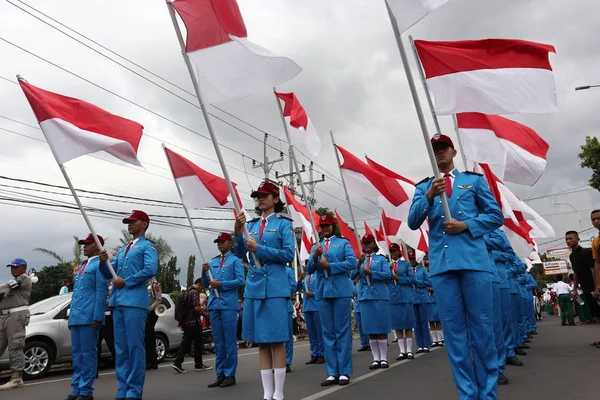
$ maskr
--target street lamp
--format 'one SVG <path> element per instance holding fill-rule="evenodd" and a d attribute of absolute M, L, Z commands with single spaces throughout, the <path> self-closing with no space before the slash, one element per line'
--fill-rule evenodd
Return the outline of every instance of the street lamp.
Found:
<path fill-rule="evenodd" d="M 586 85 L 584 86 L 579 86 L 575 88 L 576 91 L 583 90 L 587 90 L 587 89 L 600 87 L 600 85 Z"/>
<path fill-rule="evenodd" d="M 572 208 L 576 214 L 580 225 L 581 231 L 585 230 L 583 228 L 583 226 L 579 214 L 576 208 L 570 204 L 566 203 L 556 202 L 554 204 L 555 206 L 562 205 L 567 206 Z"/>

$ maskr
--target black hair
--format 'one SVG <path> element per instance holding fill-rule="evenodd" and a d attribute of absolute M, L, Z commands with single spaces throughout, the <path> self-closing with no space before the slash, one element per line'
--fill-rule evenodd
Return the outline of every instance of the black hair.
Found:
<path fill-rule="evenodd" d="M 563 276 L 561 275 L 557 275 L 556 278 L 557 281 L 563 281 Z"/>
<path fill-rule="evenodd" d="M 574 236 L 579 237 L 578 232 L 573 230 L 570 230 L 565 233 L 565 236 L 570 235 L 576 235 Z"/>
<path fill-rule="evenodd" d="M 595 213 L 600 213 L 600 209 L 595 209 L 597 210 L 593 210 L 590 215 L 597 214 Z"/>
<path fill-rule="evenodd" d="M 202 284 L 202 280 L 203 279 L 199 278 L 195 280 L 194 283 L 195 284 Z"/>
<path fill-rule="evenodd" d="M 279 198 L 279 202 L 275 203 L 274 206 L 274 213 L 280 213 L 284 211 L 286 206 L 279 196 L 274 195 L 272 196 L 277 197 Z M 255 208 L 255 212 L 260 216 L 262 215 L 262 211 L 258 206 L 256 207 Z"/>

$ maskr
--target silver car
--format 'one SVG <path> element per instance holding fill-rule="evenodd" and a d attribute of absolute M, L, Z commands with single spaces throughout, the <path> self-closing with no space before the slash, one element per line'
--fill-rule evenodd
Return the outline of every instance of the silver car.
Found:
<path fill-rule="evenodd" d="M 30 306 L 31 319 L 26 329 L 25 360 L 25 378 L 32 379 L 39 378 L 45 375 L 53 365 L 71 363 L 71 338 L 68 326 L 68 311 L 70 306 L 72 293 L 68 294 L 55 296 L 38 302 Z M 168 353 L 180 347 L 182 339 L 182 332 L 174 318 L 174 304 L 169 296 L 165 294 L 162 298 L 162 303 L 167 309 L 165 314 L 159 318 L 155 328 L 158 362 L 164 360 Z M 9 370 L 8 350 L 0 358 L 0 371 Z M 111 353 L 103 341 L 102 348 L 102 358 L 111 358 Z"/>

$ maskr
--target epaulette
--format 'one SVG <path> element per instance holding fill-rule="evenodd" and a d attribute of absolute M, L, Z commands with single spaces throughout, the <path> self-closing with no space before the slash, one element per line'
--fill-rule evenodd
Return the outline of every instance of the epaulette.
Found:
<path fill-rule="evenodd" d="M 146 237 L 146 241 L 147 240 L 152 243 L 155 244 L 156 244 L 156 242 Z"/>
<path fill-rule="evenodd" d="M 210 260 L 212 260 L 217 259 L 221 257 L 222 256 L 218 255 L 214 257 Z"/>
<path fill-rule="evenodd" d="M 415 184 L 415 187 L 433 178 L 430 177 L 427 177 L 425 178 L 419 182 Z"/>
<path fill-rule="evenodd" d="M 282 215 L 281 214 L 277 214 L 278 219 L 279 218 L 288 220 L 293 222 L 293 219 L 290 218 Z"/>
<path fill-rule="evenodd" d="M 464 173 L 472 175 L 483 176 L 483 174 L 472 171 L 464 171 Z"/>
<path fill-rule="evenodd" d="M 341 236 L 335 236 L 339 239 L 345 240 L 349 241 L 350 240 L 346 238 Z"/>
<path fill-rule="evenodd" d="M 257 217 L 253 219 L 247 222 L 255 222 L 260 220 L 261 218 L 262 217 Z"/>

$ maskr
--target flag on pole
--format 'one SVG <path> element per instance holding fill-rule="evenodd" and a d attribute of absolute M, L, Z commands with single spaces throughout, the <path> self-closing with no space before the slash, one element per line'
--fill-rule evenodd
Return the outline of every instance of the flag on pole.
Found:
<path fill-rule="evenodd" d="M 301 69 L 295 62 L 286 57 L 277 56 L 268 50 L 247 40 L 247 30 L 236 0 L 177 0 L 170 3 L 183 20 L 187 31 L 185 50 L 193 64 L 196 78 L 205 103 L 218 103 L 247 97 L 258 91 L 269 89 L 288 81 L 300 73 Z"/>
<path fill-rule="evenodd" d="M 449 42 L 436 42 L 416 40 L 415 45 L 426 76 L 427 85 L 435 97 L 435 111 L 440 115 L 456 114 L 463 112 L 479 112 L 489 114 L 531 113 L 545 113 L 558 111 L 553 71 L 549 59 L 549 52 L 555 52 L 555 48 L 550 45 L 520 40 L 504 39 L 487 39 Z"/>
<path fill-rule="evenodd" d="M 301 227 L 311 241 L 315 242 L 319 238 L 314 238 L 313 232 L 309 217 L 308 211 L 306 206 L 297 201 L 288 188 L 284 186 L 283 189 L 284 199 L 290 213 L 290 218 L 292 218 L 295 227 Z M 319 222 L 319 215 L 312 211 L 313 220 L 316 224 L 317 231 L 319 231 L 318 220 Z"/>
<path fill-rule="evenodd" d="M 188 208 L 199 208 L 225 206 L 228 205 L 233 206 L 229 190 L 225 179 L 210 173 L 204 170 L 184 157 L 169 149 L 165 148 L 166 155 L 175 180 L 182 192 L 182 202 Z M 232 183 L 238 202 L 243 209 L 241 200 L 236 188 L 236 184 Z"/>
<path fill-rule="evenodd" d="M 396 219 L 390 218 L 386 215 L 385 210 L 382 210 L 382 213 L 381 218 L 385 232 L 389 235 L 387 236 L 392 236 L 392 237 L 397 235 L 401 225 L 401 221 Z"/>
<path fill-rule="evenodd" d="M 359 257 L 361 252 L 356 234 L 350 229 L 340 216 L 336 209 L 335 214 L 336 218 L 340 232 L 341 236 L 349 241 L 351 246 L 354 251 L 356 257 Z"/>
<path fill-rule="evenodd" d="M 444 5 L 449 0 L 386 0 L 393 14 L 398 26 L 399 32 L 402 33 L 440 6 Z"/>
<path fill-rule="evenodd" d="M 78 99 L 65 96 L 38 88 L 19 78 L 19 83 L 38 121 L 44 135 L 58 164 L 62 165 L 66 162 L 82 156 L 100 151 L 105 151 L 125 162 L 141 166 L 137 158 L 137 152 L 143 132 L 143 126 L 136 122 L 112 114 L 94 105 Z"/>
<path fill-rule="evenodd" d="M 371 229 L 368 225 L 366 221 L 362 221 L 364 222 L 365 234 L 368 234 L 374 237 L 375 237 Z"/>
<path fill-rule="evenodd" d="M 300 260 L 305 261 L 309 259 L 312 248 L 316 242 L 313 238 L 312 232 L 312 228 L 310 228 L 307 232 L 304 228 L 302 232 L 302 237 L 300 249 Z"/>
<path fill-rule="evenodd" d="M 389 254 L 389 246 L 392 242 L 391 241 L 385 234 L 382 223 L 380 221 L 380 224 L 379 229 L 375 229 L 375 237 L 378 243 L 384 254 Z"/>
<path fill-rule="evenodd" d="M 535 184 L 545 170 L 549 144 L 537 134 L 533 129 L 511 120 L 495 115 L 489 115 L 478 113 L 461 113 L 456 115 L 458 128 L 463 144 L 466 158 L 475 162 L 498 166 L 502 169 L 501 178 L 507 181 L 522 184 L 531 185 Z"/>
<path fill-rule="evenodd" d="M 290 137 L 290 144 L 296 146 L 299 144 L 305 145 L 307 149 L 313 156 L 317 156 L 321 149 L 321 141 L 317 131 L 316 131 L 305 110 L 294 93 L 283 93 L 275 92 L 277 97 L 284 102 L 284 110 L 283 112 L 285 121 L 288 126 L 288 130 Z"/>

